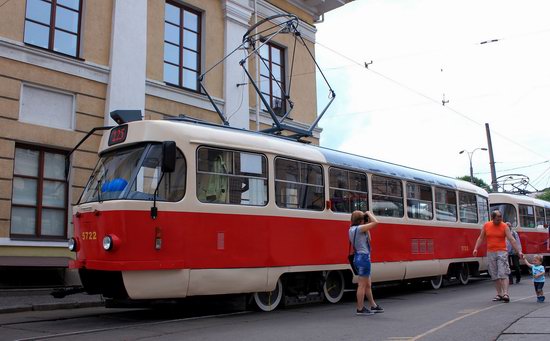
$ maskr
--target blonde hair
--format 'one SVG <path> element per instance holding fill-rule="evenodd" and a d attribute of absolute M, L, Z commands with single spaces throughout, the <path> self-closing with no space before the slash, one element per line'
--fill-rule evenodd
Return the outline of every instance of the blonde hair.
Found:
<path fill-rule="evenodd" d="M 533 258 L 539 260 L 542 264 L 543 260 L 543 256 L 540 254 L 535 254 L 533 257 Z"/>

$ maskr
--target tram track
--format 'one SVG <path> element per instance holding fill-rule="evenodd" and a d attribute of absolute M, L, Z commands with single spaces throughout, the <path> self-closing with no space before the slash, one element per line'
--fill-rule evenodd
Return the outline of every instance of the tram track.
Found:
<path fill-rule="evenodd" d="M 173 319 L 158 321 L 129 323 L 110 327 L 98 328 L 60 333 L 56 333 L 45 335 L 41 335 L 25 338 L 16 339 L 16 341 L 39 340 L 44 340 L 56 338 L 60 338 L 99 333 L 132 328 L 140 328 L 166 324 L 185 322 L 214 318 L 226 317 L 247 314 L 252 312 L 250 311 L 241 311 L 237 312 L 214 314 Z M 30 325 L 40 323 L 84 319 L 92 317 L 103 317 L 100 315 L 89 315 L 85 316 L 60 318 L 56 318 L 8 323 L 0 325 L 0 328 L 8 328 L 19 329 L 15 326 Z"/>

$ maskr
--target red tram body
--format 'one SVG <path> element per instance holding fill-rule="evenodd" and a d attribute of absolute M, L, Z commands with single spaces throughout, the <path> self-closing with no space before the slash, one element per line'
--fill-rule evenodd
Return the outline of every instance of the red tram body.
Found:
<path fill-rule="evenodd" d="M 466 284 L 470 275 L 486 269 L 484 248 L 478 258 L 471 257 L 481 227 L 488 218 L 488 195 L 486 191 L 463 181 L 358 156 L 258 133 L 192 122 L 167 120 L 132 122 L 116 127 L 103 137 L 100 149 L 100 160 L 73 212 L 74 237 L 69 244 L 77 256 L 70 267 L 78 269 L 85 291 L 120 299 L 171 299 L 202 295 L 250 293 L 261 310 L 273 310 L 284 298 L 318 296 L 333 303 L 339 301 L 353 276 L 347 260 L 350 211 L 371 209 L 380 219 L 380 224 L 372 233 L 373 282 L 430 279 L 437 288 L 445 275 L 456 277 Z M 177 148 L 174 170 L 163 171 L 163 159 L 170 159 L 164 141 L 174 141 Z"/>

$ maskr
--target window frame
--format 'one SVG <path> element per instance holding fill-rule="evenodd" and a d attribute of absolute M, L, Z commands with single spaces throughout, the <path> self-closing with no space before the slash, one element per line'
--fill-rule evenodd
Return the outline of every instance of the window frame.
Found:
<path fill-rule="evenodd" d="M 328 170 L 328 177 L 329 179 L 328 183 L 330 206 L 330 210 L 334 213 L 341 213 L 348 214 L 353 212 L 355 210 L 347 211 L 338 211 L 334 209 L 334 207 L 332 191 L 340 190 L 341 191 L 351 193 L 357 193 L 366 194 L 366 209 L 361 211 L 367 211 L 369 207 L 369 190 L 368 175 L 363 172 L 337 167 L 331 166 Z M 347 172 L 348 184 L 348 188 L 338 187 L 331 187 L 331 175 L 334 170 L 342 171 Z M 354 173 L 361 176 L 365 177 L 366 192 L 359 191 L 351 189 L 349 185 L 350 181 L 350 173 Z M 351 200 L 350 202 L 350 209 L 351 207 Z"/>
<path fill-rule="evenodd" d="M 58 0 L 39 0 L 50 4 L 50 21 L 49 25 L 27 17 L 28 0 L 25 3 L 25 14 L 23 36 L 23 40 L 24 44 L 54 53 L 81 60 L 83 59 L 80 57 L 81 49 L 82 21 L 83 9 L 83 0 L 79 0 L 79 8 L 76 10 L 68 6 L 62 4 L 58 4 Z M 48 27 L 48 46 L 47 48 L 31 43 L 25 41 L 25 33 L 27 29 L 27 21 L 44 27 Z M 77 13 L 78 17 L 77 32 L 75 33 L 62 28 L 56 27 L 56 19 L 58 6 L 64 9 Z M 75 55 L 73 55 L 54 50 L 55 45 L 55 31 L 58 30 L 64 33 L 76 36 Z"/>
<path fill-rule="evenodd" d="M 326 210 L 326 186 L 325 179 L 324 168 L 322 164 L 313 162 L 290 158 L 285 156 L 278 156 L 274 158 L 274 176 L 273 174 L 275 193 L 275 205 L 279 208 L 283 209 L 298 210 L 314 212 L 322 212 Z M 322 189 L 321 193 L 323 194 L 322 207 L 319 209 L 315 209 L 306 207 L 302 207 L 298 204 L 297 208 L 284 206 L 279 205 L 277 193 L 277 183 L 294 184 L 299 186 L 316 187 Z M 295 181 L 283 180 L 279 180 L 277 177 L 277 162 L 280 160 L 284 160 L 319 167 L 321 174 L 322 185 L 317 185 L 309 183 Z"/>
<path fill-rule="evenodd" d="M 535 208 L 535 205 L 525 204 L 518 204 L 518 212 L 519 226 L 523 228 L 527 228 L 531 229 L 532 228 L 536 228 Z M 532 217 L 533 221 L 533 226 L 524 225 L 525 217 Z M 533 211 L 533 215 L 526 214 L 522 214 L 522 208 L 525 207 L 528 211 L 528 207 L 531 207 Z"/>
<path fill-rule="evenodd" d="M 36 199 L 36 205 L 14 204 L 13 201 L 14 192 L 12 179 L 12 195 L 10 200 L 11 204 L 10 217 L 10 238 L 15 239 L 40 240 L 66 240 L 68 232 L 68 220 L 69 184 L 66 177 L 63 181 L 58 179 L 48 178 L 44 178 L 45 153 L 51 153 L 66 156 L 68 152 L 60 150 L 44 147 L 22 144 L 16 144 L 14 149 L 20 149 L 38 151 L 38 172 L 37 176 L 21 175 L 15 173 L 15 155 L 14 153 L 13 172 L 13 179 L 18 178 L 37 180 Z M 12 232 L 12 217 L 13 207 L 33 208 L 36 210 L 34 231 L 34 235 L 15 233 Z M 64 221 L 63 219 L 64 231 L 63 236 L 42 235 L 42 212 L 44 208 L 63 211 Z M 53 181 L 65 184 L 65 197 L 64 208 L 44 206 L 42 202 L 44 181 Z"/>
<path fill-rule="evenodd" d="M 405 214 L 405 196 L 404 183 L 402 179 L 382 175 L 372 174 L 371 177 L 370 188 L 371 204 L 373 214 L 378 216 L 382 216 L 394 218 L 404 218 Z M 380 196 L 394 198 L 401 198 L 402 211 L 400 216 L 393 216 L 377 215 L 374 211 L 374 207 L 375 195 Z M 375 187 L 373 184 L 375 176 L 377 177 L 399 182 L 401 190 L 401 197 L 391 196 L 393 195 L 381 194 L 375 193 Z"/>
<path fill-rule="evenodd" d="M 463 191 L 458 191 L 458 212 L 459 220 L 461 223 L 472 224 L 478 224 L 480 220 L 478 204 L 477 199 L 477 194 L 475 193 Z M 476 221 L 466 221 L 466 219 L 463 220 L 461 214 L 463 210 L 461 201 L 462 195 L 464 195 L 473 196 L 474 200 L 475 207 Z"/>
<path fill-rule="evenodd" d="M 545 212 L 545 208 L 542 206 L 538 206 L 536 205 L 534 206 L 535 210 L 535 227 L 542 226 L 546 223 Z M 539 211 L 542 210 L 542 224 L 539 224 L 540 220 L 541 221 L 539 217 Z"/>
<path fill-rule="evenodd" d="M 285 95 L 287 90 L 286 87 L 286 48 L 283 47 L 271 41 L 266 42 L 262 40 L 261 44 L 268 49 L 268 58 L 266 61 L 260 54 L 260 70 L 258 70 L 259 78 L 259 88 L 262 95 L 269 103 L 274 113 L 278 116 L 282 117 L 286 112 L 287 105 Z M 273 87 L 273 82 L 280 83 L 272 76 L 276 76 L 272 73 L 273 68 L 273 64 L 277 65 L 281 70 L 281 85 L 281 96 L 280 98 L 282 106 L 281 107 L 282 113 L 276 112 L 274 108 L 274 99 L 280 97 L 274 96 Z M 263 77 L 269 79 L 269 93 L 263 92 L 261 86 Z M 272 53 L 273 48 L 274 49 L 278 50 L 280 54 L 280 64 L 273 62 Z M 267 68 L 269 72 L 268 77 L 261 74 L 263 64 L 263 60 L 267 62 Z M 262 108 L 262 111 L 268 112 L 267 108 Z M 264 106 L 263 101 L 260 106 Z"/>
<path fill-rule="evenodd" d="M 164 68 L 163 70 L 163 82 L 168 85 L 194 92 L 201 93 L 201 88 L 198 78 L 201 74 L 202 64 L 202 35 L 203 13 L 200 11 L 185 5 L 179 2 L 168 0 L 164 2 L 164 7 L 168 4 L 178 8 L 180 24 L 177 25 L 172 22 L 167 21 L 166 14 L 166 9 L 164 12 L 163 29 L 163 69 L 165 63 L 178 68 L 178 84 L 167 81 L 164 74 Z M 165 30 L 166 24 L 172 25 L 177 27 L 179 32 L 179 45 L 177 45 L 172 42 L 166 40 Z M 166 43 L 178 48 L 178 53 L 179 57 L 177 65 L 166 60 L 164 51 Z M 185 66 L 183 54 L 183 50 L 191 51 L 197 54 L 197 69 L 195 70 Z M 187 31 L 197 34 L 197 50 L 192 50 L 188 48 L 184 47 L 184 32 Z M 184 18 L 184 14 L 186 11 L 197 16 L 197 32 L 185 27 Z M 183 75 L 185 69 L 196 73 L 197 75 L 195 82 L 196 89 L 191 88 L 184 86 L 184 79 Z"/>
<path fill-rule="evenodd" d="M 430 185 L 419 183 L 420 182 L 407 181 L 406 184 L 407 193 L 406 194 L 406 206 L 407 216 L 409 219 L 422 220 L 430 221 L 434 219 L 435 215 L 434 208 L 434 192 L 432 186 Z M 428 218 L 416 217 L 408 210 L 413 206 L 409 205 L 409 201 L 413 201 L 421 203 L 425 203 L 428 201 L 420 198 L 409 198 L 409 185 L 418 186 L 422 193 L 422 187 L 429 188 L 430 192 L 430 201 L 431 212 L 430 210 L 431 216 Z"/>
<path fill-rule="evenodd" d="M 196 166 L 195 169 L 195 197 L 200 203 L 207 204 L 232 205 L 251 207 L 266 207 L 269 203 L 269 160 L 265 154 L 254 151 L 224 148 L 215 146 L 201 145 L 196 148 L 195 153 Z M 254 205 L 238 203 L 232 203 L 229 199 L 229 202 L 214 202 L 204 201 L 199 198 L 199 188 L 198 183 L 200 174 L 208 174 L 217 175 L 221 174 L 209 171 L 199 171 L 199 154 L 201 149 L 216 150 L 223 152 L 253 154 L 261 157 L 265 162 L 265 178 L 258 176 L 237 175 L 234 171 L 236 167 L 234 167 L 235 159 L 234 154 L 232 157 L 233 166 L 232 164 L 233 173 L 220 173 L 224 176 L 227 176 L 229 181 L 231 177 L 236 178 L 257 179 L 265 181 L 266 186 L 265 203 L 262 205 Z M 228 195 L 230 198 L 231 194 L 228 187 Z"/>
<path fill-rule="evenodd" d="M 434 189 L 434 198 L 435 214 L 435 218 L 437 221 L 448 222 L 458 222 L 459 217 L 458 206 L 458 199 L 457 194 L 455 189 L 451 189 L 442 187 L 437 187 L 437 185 Z M 440 219 L 441 215 L 437 213 L 438 211 L 438 205 L 445 205 L 447 206 L 454 205 L 455 209 L 454 220 Z M 445 191 L 445 202 L 437 202 L 438 198 L 437 191 Z M 454 204 L 448 202 L 448 196 L 449 192 L 453 194 L 454 200 Z"/>

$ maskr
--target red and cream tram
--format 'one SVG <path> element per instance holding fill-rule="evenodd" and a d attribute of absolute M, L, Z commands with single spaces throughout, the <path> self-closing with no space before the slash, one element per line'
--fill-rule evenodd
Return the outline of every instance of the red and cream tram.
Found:
<path fill-rule="evenodd" d="M 486 191 L 463 181 L 380 161 L 305 144 L 270 135 L 184 120 L 151 121 L 147 120 L 120 125 L 110 130 L 101 141 L 99 162 L 74 210 L 74 237 L 69 242 L 69 248 L 77 253 L 70 267 L 78 269 L 85 291 L 117 299 L 170 299 L 204 295 L 248 293 L 260 309 L 270 311 L 283 302 L 322 299 L 334 303 L 339 301 L 353 278 L 347 259 L 350 211 L 371 209 L 380 219 L 380 224 L 372 233 L 373 282 L 429 279 L 437 289 L 445 276 L 457 277 L 465 285 L 469 276 L 485 268 L 485 257 L 473 258 L 472 251 L 482 226 L 488 219 L 488 195 Z"/>
<path fill-rule="evenodd" d="M 550 223 L 550 202 L 534 198 L 524 195 L 520 195 L 501 193 L 490 193 L 489 199 L 491 210 L 499 209 L 503 216 L 503 220 L 510 223 L 517 231 L 521 241 L 523 253 L 527 256 L 531 256 L 535 254 L 542 254 L 544 257 L 544 265 L 550 265 L 550 243 L 548 227 Z"/>

